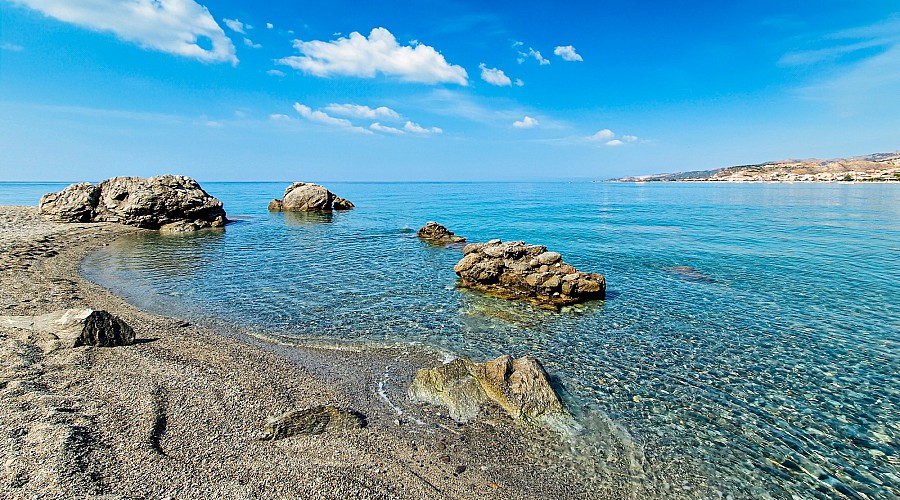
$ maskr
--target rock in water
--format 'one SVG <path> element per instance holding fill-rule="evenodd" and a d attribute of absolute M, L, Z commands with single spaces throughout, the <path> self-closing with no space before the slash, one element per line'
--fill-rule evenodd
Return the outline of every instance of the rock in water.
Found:
<path fill-rule="evenodd" d="M 130 345 L 134 343 L 136 333 L 127 323 L 106 311 L 87 309 L 67 309 L 37 316 L 0 316 L 0 325 L 27 330 L 47 335 L 49 344 L 47 348 L 90 346 L 107 347 Z M 48 342 L 38 342 L 44 345 Z"/>
<path fill-rule="evenodd" d="M 430 369 L 425 368 L 418 371 L 407 393 L 412 400 L 448 407 L 451 418 L 462 423 L 470 421 L 477 416 L 482 405 L 490 401 L 497 404 L 518 423 L 544 424 L 555 426 L 569 416 L 551 385 L 547 373 L 537 359 L 527 356 L 515 359 L 507 354 L 492 361 L 481 363 L 474 362 L 467 358 L 458 358 L 446 364 Z"/>
<path fill-rule="evenodd" d="M 196 181 L 186 176 L 163 175 L 149 178 L 131 177 L 115 177 L 94 185 L 85 183 L 74 184 L 59 192 L 45 194 L 40 201 L 40 213 L 60 222 L 116 222 L 143 228 L 177 231 L 189 231 L 209 227 L 222 227 L 228 221 L 221 202 L 204 191 Z"/>
<path fill-rule="evenodd" d="M 417 236 L 420 238 L 429 242 L 441 244 L 460 243 L 465 242 L 465 238 L 456 236 L 444 226 L 433 221 L 429 221 L 421 228 L 417 232 Z"/>
<path fill-rule="evenodd" d="M 272 200 L 268 206 L 268 211 L 289 211 L 300 212 L 313 211 L 348 210 L 354 207 L 353 203 L 348 200 L 338 197 L 323 186 L 316 184 L 299 182 L 295 182 L 287 188 L 281 200 Z"/>
<path fill-rule="evenodd" d="M 453 269 L 460 278 L 460 286 L 475 289 L 504 298 L 526 300 L 541 306 L 553 308 L 593 299 L 604 298 L 606 289 L 605 277 L 601 274 L 581 272 L 563 262 L 559 253 L 547 251 L 545 246 L 529 245 L 521 241 L 505 242 L 494 240 L 486 243 L 468 244 L 463 250 L 464 256 Z"/>
<path fill-rule="evenodd" d="M 366 421 L 363 415 L 355 411 L 342 409 L 327 405 L 298 410 L 289 411 L 269 421 L 265 426 L 263 440 L 276 440 L 298 435 L 308 435 L 321 434 L 325 432 L 340 431 L 366 427 Z"/>

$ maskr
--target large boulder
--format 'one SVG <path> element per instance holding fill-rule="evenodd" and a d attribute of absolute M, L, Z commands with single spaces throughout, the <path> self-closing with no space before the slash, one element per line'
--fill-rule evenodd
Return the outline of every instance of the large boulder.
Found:
<path fill-rule="evenodd" d="M 268 206 L 268 211 L 283 211 L 302 212 L 329 211 L 333 209 L 342 210 L 348 210 L 354 207 L 353 203 L 348 200 L 338 197 L 323 186 L 311 183 L 295 182 L 286 189 L 282 199 L 273 199 Z"/>
<path fill-rule="evenodd" d="M 541 306 L 552 308 L 587 300 L 604 298 L 606 289 L 605 277 L 601 274 L 580 272 L 563 261 L 559 253 L 547 251 L 547 247 L 527 244 L 521 241 L 505 242 L 494 240 L 486 243 L 467 244 L 463 250 L 464 256 L 453 269 L 459 277 L 461 286 L 478 290 L 505 298 L 526 300 Z"/>
<path fill-rule="evenodd" d="M 48 350 L 60 347 L 74 347 L 85 346 L 108 347 L 131 345 L 135 340 L 135 331 L 121 319 L 103 310 L 81 309 L 67 309 L 36 316 L 0 316 L 0 326 L 11 327 L 46 335 L 46 342 L 41 342 Z"/>
<path fill-rule="evenodd" d="M 133 177 L 117 177 L 106 180 L 97 185 L 82 183 L 74 184 L 59 192 L 46 194 L 40 199 L 39 213 L 59 222 L 113 222 L 145 228 L 179 231 L 187 231 L 210 227 L 222 227 L 228 221 L 221 202 L 204 191 L 196 181 L 186 176 L 163 175 L 149 178 Z"/>
<path fill-rule="evenodd" d="M 465 242 L 465 238 L 457 236 L 442 225 L 432 221 L 430 221 L 416 232 L 419 238 L 431 243 L 442 244 L 461 243 Z"/>
<path fill-rule="evenodd" d="M 527 356 L 516 359 L 506 354 L 491 361 L 479 363 L 466 358 L 457 358 L 446 364 L 433 368 L 419 369 L 408 391 L 408 396 L 414 401 L 444 406 L 455 421 L 463 423 L 473 420 L 479 413 L 482 406 L 488 403 L 498 404 L 516 423 L 551 424 L 567 419 L 568 414 L 550 383 L 549 377 L 540 362 L 535 358 Z"/>

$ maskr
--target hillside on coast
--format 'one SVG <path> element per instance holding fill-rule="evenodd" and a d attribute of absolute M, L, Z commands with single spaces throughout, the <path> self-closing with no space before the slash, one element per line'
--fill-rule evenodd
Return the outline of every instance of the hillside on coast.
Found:
<path fill-rule="evenodd" d="M 838 181 L 855 182 L 900 182 L 900 151 L 887 153 L 879 153 L 863 156 L 822 160 L 817 159 L 797 160 L 793 159 L 776 161 L 753 165 L 743 165 L 709 170 L 627 177 L 614 180 L 620 182 L 649 182 L 702 181 L 735 182 L 834 182 Z"/>

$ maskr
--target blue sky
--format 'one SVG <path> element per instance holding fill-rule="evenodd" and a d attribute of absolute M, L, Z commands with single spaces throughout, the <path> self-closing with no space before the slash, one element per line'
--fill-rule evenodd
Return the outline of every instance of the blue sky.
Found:
<path fill-rule="evenodd" d="M 593 178 L 710 168 L 788 158 L 847 156 L 900 149 L 900 3 L 886 1 L 618 2 L 295 2 L 238 2 L 219 0 L 0 0 L 0 180 L 98 180 L 117 175 L 187 174 L 201 180 L 495 180 Z"/>

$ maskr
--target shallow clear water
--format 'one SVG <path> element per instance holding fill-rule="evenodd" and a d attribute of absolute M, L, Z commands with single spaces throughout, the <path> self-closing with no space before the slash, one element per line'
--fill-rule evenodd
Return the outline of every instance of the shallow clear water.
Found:
<path fill-rule="evenodd" d="M 562 380 L 572 404 L 605 413 L 624 426 L 654 461 L 686 456 L 699 466 L 713 488 L 733 497 L 780 498 L 894 498 L 900 495 L 900 299 L 900 185 L 515 183 L 429 184 L 332 183 L 329 188 L 358 204 L 355 210 L 330 216 L 267 213 L 266 202 L 282 194 L 285 184 L 205 183 L 206 190 L 223 200 L 230 217 L 239 220 L 224 231 L 182 235 L 145 234 L 122 240 L 92 255 L 83 266 L 88 276 L 143 307 L 166 314 L 230 322 L 295 338 L 426 343 L 459 354 L 488 359 L 503 353 L 536 355 Z M 413 232 L 428 220 L 437 220 L 473 242 L 497 238 L 545 244 L 578 268 L 607 275 L 608 299 L 553 313 L 456 289 L 452 268 L 462 253 L 421 243 Z"/>

